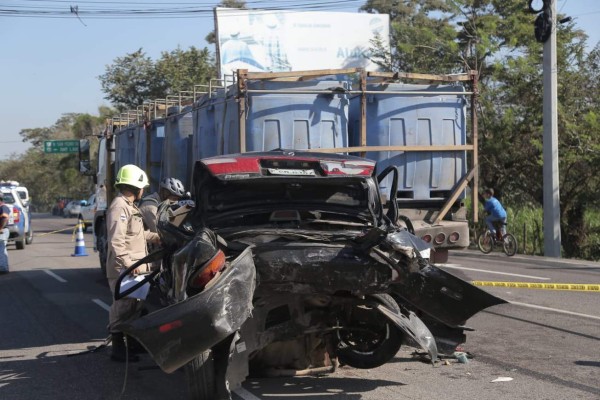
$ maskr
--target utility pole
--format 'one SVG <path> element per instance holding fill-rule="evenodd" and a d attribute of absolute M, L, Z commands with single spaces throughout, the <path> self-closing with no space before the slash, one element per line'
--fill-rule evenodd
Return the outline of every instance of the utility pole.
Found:
<path fill-rule="evenodd" d="M 544 7 L 550 7 L 551 19 L 551 33 L 549 39 L 544 42 L 543 55 L 543 215 L 544 237 L 544 256 L 560 258 L 561 252 L 560 211 L 559 180 L 558 135 L 557 106 L 557 66 L 556 43 L 556 0 L 544 0 Z"/>

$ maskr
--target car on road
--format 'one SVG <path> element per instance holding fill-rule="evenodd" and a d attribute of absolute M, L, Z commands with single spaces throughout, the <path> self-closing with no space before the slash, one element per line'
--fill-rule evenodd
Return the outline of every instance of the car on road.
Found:
<path fill-rule="evenodd" d="M 81 212 L 81 205 L 83 201 L 84 200 L 73 200 L 69 202 L 68 202 L 64 208 L 63 211 L 63 217 L 66 218 L 74 218 L 79 216 Z"/>
<path fill-rule="evenodd" d="M 31 201 L 28 190 L 25 186 L 20 185 L 20 183 L 16 181 L 0 181 L 0 187 L 10 188 L 11 189 L 15 189 L 21 201 L 22 205 L 26 208 L 27 212 L 29 212 L 29 208 Z"/>
<path fill-rule="evenodd" d="M 24 249 L 26 244 L 31 244 L 33 241 L 33 230 L 31 224 L 30 216 L 26 208 L 23 204 L 17 191 L 14 189 L 6 187 L 1 187 L 0 189 L 3 195 L 5 204 L 11 209 L 11 213 L 9 217 L 8 228 L 10 233 L 9 242 L 14 242 L 17 249 L 21 250 Z"/>
<path fill-rule="evenodd" d="M 96 195 L 92 194 L 88 200 L 81 201 L 79 211 L 78 218 L 83 221 L 84 225 L 83 230 L 87 232 L 87 229 L 93 225 L 94 217 L 96 210 L 97 206 L 96 201 Z"/>
<path fill-rule="evenodd" d="M 163 247 L 162 266 L 125 290 L 133 293 L 137 286 L 151 280 L 159 303 L 146 302 L 149 314 L 118 327 L 121 331 L 137 339 L 166 373 L 185 367 L 192 398 L 198 400 L 230 398 L 226 392 L 239 386 L 251 370 L 254 375 L 279 370 L 332 370 L 336 362 L 356 368 L 370 369 L 383 365 L 393 358 L 403 343 L 417 343 L 435 360 L 439 353 L 452 354 L 463 340 L 466 320 L 483 309 L 504 301 L 430 264 L 421 254 L 430 245 L 394 223 L 398 218 L 394 195 L 383 205 L 378 184 L 390 174 L 398 175 L 397 167 L 389 167 L 376 176 L 374 162 L 358 157 L 284 150 L 238 154 L 204 159 L 196 163 L 193 176 L 194 201 L 163 202 L 159 208 L 158 229 Z M 132 253 L 130 271 L 151 260 Z M 115 298 L 125 296 L 118 281 Z M 430 331 L 421 316 L 433 318 Z M 123 282 L 128 276 L 126 270 L 119 279 Z"/>

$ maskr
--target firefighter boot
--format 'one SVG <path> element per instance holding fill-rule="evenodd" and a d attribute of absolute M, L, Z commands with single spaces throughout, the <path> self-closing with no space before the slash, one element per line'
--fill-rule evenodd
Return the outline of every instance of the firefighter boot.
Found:
<path fill-rule="evenodd" d="M 139 361 L 139 357 L 132 352 L 131 349 L 127 349 L 125 341 L 126 338 L 123 333 L 119 332 L 115 332 L 111 334 L 112 336 L 112 349 L 111 358 L 113 361 L 122 362 L 128 361 L 131 362 L 135 362 Z"/>

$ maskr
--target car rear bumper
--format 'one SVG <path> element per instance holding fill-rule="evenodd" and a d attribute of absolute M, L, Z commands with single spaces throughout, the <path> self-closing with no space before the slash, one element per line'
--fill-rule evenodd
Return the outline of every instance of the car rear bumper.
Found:
<path fill-rule="evenodd" d="M 13 225 L 8 227 L 9 231 L 9 241 L 19 240 L 23 238 L 24 236 L 19 227 L 15 225 Z"/>

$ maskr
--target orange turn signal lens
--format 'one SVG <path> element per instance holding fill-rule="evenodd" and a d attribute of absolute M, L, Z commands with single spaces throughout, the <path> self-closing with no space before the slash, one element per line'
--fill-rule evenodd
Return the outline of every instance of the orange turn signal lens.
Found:
<path fill-rule="evenodd" d="M 224 268 L 226 262 L 226 258 L 224 252 L 219 250 L 205 265 L 201 267 L 199 272 L 190 280 L 190 286 L 191 286 L 197 289 L 203 289 L 217 274 L 220 271 Z"/>

